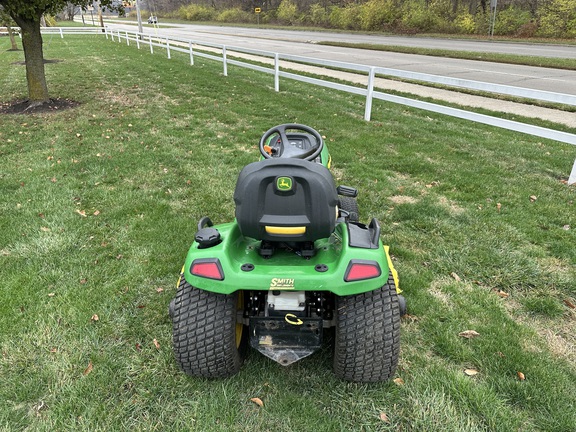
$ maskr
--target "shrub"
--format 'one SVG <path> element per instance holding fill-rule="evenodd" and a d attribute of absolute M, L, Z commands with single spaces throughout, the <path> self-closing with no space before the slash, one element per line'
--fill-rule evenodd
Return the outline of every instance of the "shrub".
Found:
<path fill-rule="evenodd" d="M 539 22 L 538 35 L 548 37 L 576 37 L 576 10 L 573 0 L 552 0 L 539 10 Z"/>
<path fill-rule="evenodd" d="M 305 17 L 305 20 L 316 26 L 328 26 L 330 23 L 330 14 L 327 9 L 323 6 L 317 3 L 311 5 L 308 13 Z"/>
<path fill-rule="evenodd" d="M 183 6 L 179 8 L 178 13 L 179 17 L 186 20 L 193 21 L 210 21 L 215 19 L 217 15 L 217 11 L 213 8 L 195 4 L 188 4 L 190 5 Z"/>
<path fill-rule="evenodd" d="M 278 19 L 281 23 L 291 25 L 298 21 L 298 8 L 296 4 L 291 0 L 283 0 L 278 7 L 277 14 Z"/>
<path fill-rule="evenodd" d="M 438 16 L 433 8 L 428 8 L 424 5 L 419 3 L 408 3 L 404 9 L 402 14 L 401 21 L 402 27 L 408 29 L 416 29 L 419 31 L 436 31 L 440 30 L 442 19 Z"/>
<path fill-rule="evenodd" d="M 335 7 L 331 10 L 329 18 L 330 25 L 335 28 L 341 29 L 345 29 L 354 30 L 360 29 L 360 24 L 358 18 L 360 11 L 361 5 L 351 4 L 343 8 Z"/>
<path fill-rule="evenodd" d="M 474 18 L 469 12 L 464 12 L 457 15 L 454 22 L 455 26 L 460 33 L 470 34 L 474 34 L 477 30 L 477 24 Z"/>
<path fill-rule="evenodd" d="M 494 28 L 494 34 L 501 35 L 516 35 L 521 27 L 531 21 L 532 17 L 529 11 L 523 11 L 511 5 L 509 8 L 502 10 L 497 13 Z"/>
<path fill-rule="evenodd" d="M 369 1 L 361 5 L 359 13 L 360 27 L 363 30 L 381 30 L 391 28 L 400 15 L 401 15 L 399 6 L 395 0 L 369 0 Z"/>
<path fill-rule="evenodd" d="M 216 17 L 216 21 L 220 22 L 241 23 L 249 23 L 255 21 L 254 15 L 239 8 L 233 8 L 231 9 L 227 9 L 220 12 Z"/>

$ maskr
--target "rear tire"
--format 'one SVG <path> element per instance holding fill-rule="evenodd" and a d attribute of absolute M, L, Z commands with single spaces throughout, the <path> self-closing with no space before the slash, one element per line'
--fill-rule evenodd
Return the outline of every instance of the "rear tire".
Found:
<path fill-rule="evenodd" d="M 398 361 L 400 345 L 400 313 L 399 304 L 393 277 L 390 275 L 387 284 L 376 290 L 351 296 L 337 297 L 337 311 L 334 347 L 334 372 L 340 379 L 356 382 L 376 382 L 388 380 L 394 375 Z"/>
<path fill-rule="evenodd" d="M 227 377 L 234 375 L 238 372 L 242 364 L 246 350 L 246 332 L 241 325 L 236 323 L 237 310 L 241 307 L 242 293 L 238 292 L 228 295 L 219 294 L 201 290 L 191 286 L 182 276 L 173 305 L 173 342 L 175 358 L 181 369 L 188 375 L 210 378 Z"/>

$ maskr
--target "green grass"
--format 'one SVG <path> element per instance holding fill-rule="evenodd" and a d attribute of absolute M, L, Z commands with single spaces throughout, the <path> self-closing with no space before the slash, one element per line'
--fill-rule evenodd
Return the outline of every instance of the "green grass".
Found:
<path fill-rule="evenodd" d="M 93 36 L 68 36 L 46 43 L 45 57 L 63 61 L 46 65 L 51 95 L 81 101 L 80 107 L 57 113 L 30 116 L 0 115 L 0 321 L 1 343 L 0 430 L 164 430 L 233 431 L 304 430 L 327 431 L 571 431 L 576 423 L 576 355 L 574 330 L 576 293 L 576 188 L 565 184 L 576 155 L 575 147 L 377 101 L 369 124 L 363 121 L 363 98 L 284 80 L 275 94 L 272 77 L 232 67 L 224 78 L 219 64 L 200 60 L 191 68 L 188 56 L 175 53 L 170 61 L 159 48 L 155 54 Z M 171 354 L 171 328 L 167 306 L 198 219 L 207 214 L 216 223 L 232 220 L 234 180 L 242 166 L 257 159 L 257 140 L 271 125 L 299 121 L 321 130 L 331 150 L 337 182 L 359 187 L 361 219 L 379 218 L 384 241 L 391 246 L 411 315 L 403 320 L 401 357 L 397 375 L 404 382 L 361 385 L 338 381 L 331 373 L 331 346 L 286 369 L 252 351 L 240 374 L 228 380 L 195 380 L 180 373 Z M 21 52 L 5 52 L 10 42 L 2 37 L 0 72 L 1 103 L 26 98 L 26 85 Z M 481 336 L 468 340 L 457 335 L 473 328 Z M 249 400 L 257 396 L 265 403 L 262 409 Z M 463 373 L 468 367 L 480 372 L 471 378 Z"/>

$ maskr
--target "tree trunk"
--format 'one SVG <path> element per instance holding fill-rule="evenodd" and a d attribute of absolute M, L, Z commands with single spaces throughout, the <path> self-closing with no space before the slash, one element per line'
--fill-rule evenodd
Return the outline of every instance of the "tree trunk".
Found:
<path fill-rule="evenodd" d="M 11 50 L 14 51 L 18 50 L 18 46 L 17 46 L 13 31 L 11 25 L 7 24 L 7 29 L 9 36 L 9 37 L 11 44 Z"/>
<path fill-rule="evenodd" d="M 28 88 L 30 106 L 36 106 L 49 101 L 48 91 L 46 81 L 44 63 L 42 40 L 40 29 L 40 17 L 38 16 L 36 20 L 30 19 L 14 18 L 22 30 L 22 43 L 24 51 L 26 67 L 26 73 Z"/>

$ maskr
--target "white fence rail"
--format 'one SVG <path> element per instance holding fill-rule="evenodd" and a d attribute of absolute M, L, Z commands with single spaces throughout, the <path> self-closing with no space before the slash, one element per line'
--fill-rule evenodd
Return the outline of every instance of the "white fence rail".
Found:
<path fill-rule="evenodd" d="M 43 28 L 42 33 L 75 34 L 96 33 L 104 35 L 114 41 L 149 49 L 152 54 L 155 47 L 165 49 L 169 60 L 173 51 L 185 53 L 190 57 L 190 65 L 194 65 L 195 57 L 202 57 L 222 63 L 224 76 L 228 76 L 228 65 L 246 68 L 273 75 L 275 90 L 279 91 L 280 78 L 287 78 L 363 96 L 366 98 L 364 119 L 370 121 L 373 99 L 382 100 L 519 132 L 570 144 L 576 145 L 576 135 L 564 132 L 445 106 L 380 92 L 374 88 L 375 76 L 380 75 L 389 76 L 426 82 L 485 92 L 502 94 L 548 102 L 576 106 L 576 96 L 565 94 L 439 76 L 343 62 L 314 59 L 306 57 L 276 53 L 169 36 L 162 36 L 110 28 L 90 27 Z M 317 68 L 348 71 L 366 77 L 367 83 L 364 88 L 313 77 L 297 73 L 293 66 L 289 72 L 280 69 L 281 61 L 307 65 Z M 240 60 L 242 55 L 255 56 L 257 64 Z M 235 53 L 235 58 L 230 58 L 229 53 Z M 269 68 L 260 64 L 270 64 Z"/>

